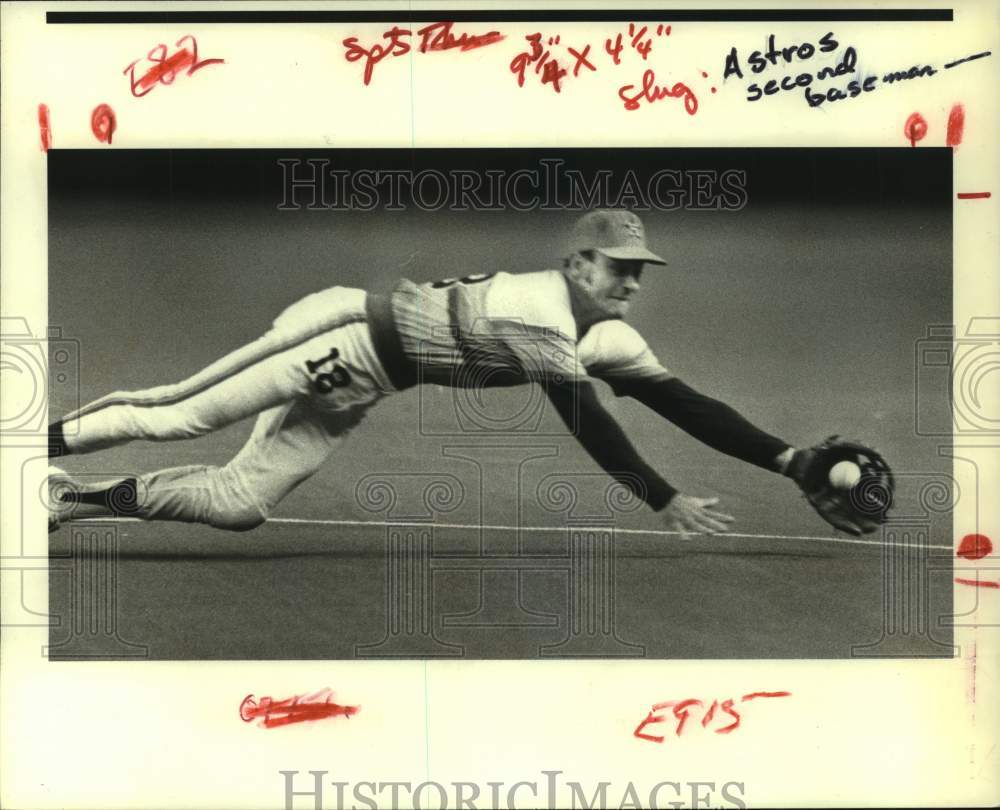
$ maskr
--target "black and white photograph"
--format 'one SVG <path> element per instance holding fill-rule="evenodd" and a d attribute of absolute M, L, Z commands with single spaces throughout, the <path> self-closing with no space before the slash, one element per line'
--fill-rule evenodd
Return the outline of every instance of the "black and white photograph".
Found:
<path fill-rule="evenodd" d="M 951 311 L 951 153 L 944 149 L 462 150 L 65 151 L 49 155 L 49 318 L 80 341 L 80 402 L 51 404 L 51 553 L 69 555 L 71 536 L 110 519 L 117 528 L 115 632 L 87 643 L 53 627 L 52 655 L 168 659 L 435 657 L 837 658 L 951 656 L 950 459 L 916 428 L 948 419 L 948 390 L 932 365 L 921 368 L 921 348 Z M 885 575 L 920 580 L 921 626 L 892 628 Z M 52 577 L 52 603 L 74 599 L 67 578 Z"/>
<path fill-rule="evenodd" d="M 0 2 L 0 806 L 28 810 L 663 808 L 996 806 L 998 542 L 1000 280 L 996 223 L 999 15 L 990 0 L 653 4 L 311 0 L 307 2 Z"/>

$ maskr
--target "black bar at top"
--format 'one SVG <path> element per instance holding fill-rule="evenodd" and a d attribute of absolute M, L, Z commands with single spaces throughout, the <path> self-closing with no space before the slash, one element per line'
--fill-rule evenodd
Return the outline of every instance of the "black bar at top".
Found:
<path fill-rule="evenodd" d="M 953 10 L 949 8 L 815 9 L 623 9 L 416 10 L 410 9 L 395 9 L 336 11 L 101 11 L 46 12 L 46 23 L 53 24 L 245 23 L 338 23 L 457 22 L 474 23 L 551 22 L 901 22 L 953 22 Z"/>

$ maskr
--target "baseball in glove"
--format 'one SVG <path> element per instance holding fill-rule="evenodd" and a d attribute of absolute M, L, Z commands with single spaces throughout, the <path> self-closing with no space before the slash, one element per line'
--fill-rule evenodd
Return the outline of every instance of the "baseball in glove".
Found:
<path fill-rule="evenodd" d="M 885 459 L 875 450 L 858 442 L 850 441 L 834 435 L 814 447 L 796 451 L 785 473 L 796 482 L 813 508 L 829 523 L 835 527 L 856 536 L 876 531 L 884 523 L 892 501 L 895 486 L 892 471 Z M 843 461 L 852 462 L 860 468 L 860 478 L 850 487 L 839 487 L 831 481 L 830 472 L 833 467 Z"/>

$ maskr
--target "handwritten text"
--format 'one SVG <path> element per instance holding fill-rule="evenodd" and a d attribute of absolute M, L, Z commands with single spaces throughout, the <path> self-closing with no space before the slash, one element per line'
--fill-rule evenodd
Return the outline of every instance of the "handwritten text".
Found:
<path fill-rule="evenodd" d="M 650 725 L 666 722 L 669 716 L 658 713 L 671 708 L 671 713 L 676 723 L 674 730 L 675 736 L 681 736 L 685 729 L 688 720 L 695 710 L 703 709 L 705 704 L 702 700 L 690 698 L 683 700 L 673 700 L 655 704 L 633 732 L 636 738 L 658 743 L 664 743 L 665 736 L 645 733 L 644 729 Z M 713 731 L 717 734 L 729 734 L 741 726 L 741 714 L 734 708 L 736 699 L 726 699 L 722 701 L 714 700 L 701 717 L 700 725 L 705 729 L 714 724 Z M 743 695 L 739 702 L 743 703 L 762 698 L 771 698 L 788 697 L 792 693 L 785 691 L 755 692 Z"/>

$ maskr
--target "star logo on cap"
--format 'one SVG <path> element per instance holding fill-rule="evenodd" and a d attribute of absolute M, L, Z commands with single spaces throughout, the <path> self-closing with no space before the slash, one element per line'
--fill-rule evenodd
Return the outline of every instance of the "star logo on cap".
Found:
<path fill-rule="evenodd" d="M 624 223 L 625 230 L 626 228 L 630 235 L 637 239 L 642 239 L 642 231 L 640 223 L 633 221 L 628 221 Z"/>

